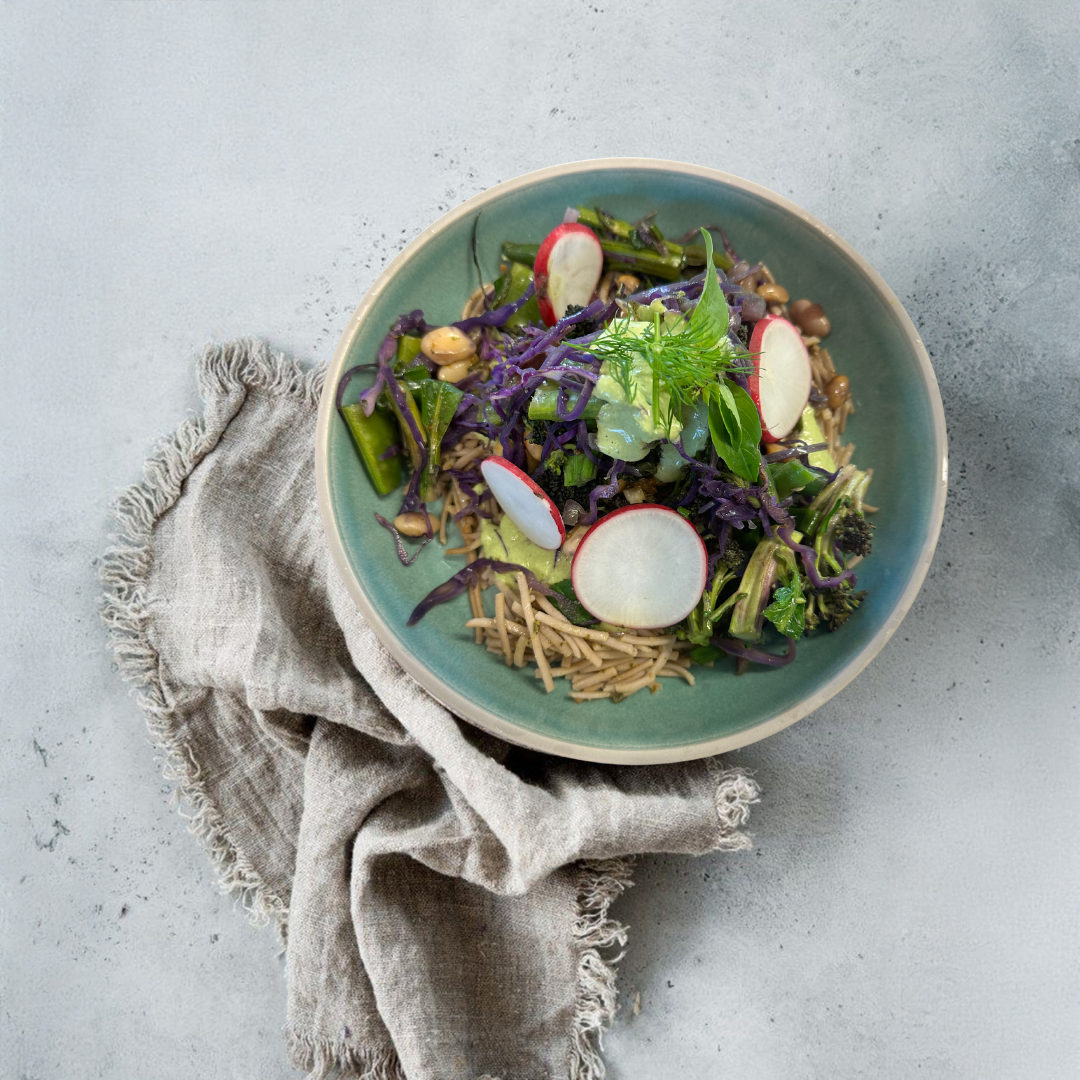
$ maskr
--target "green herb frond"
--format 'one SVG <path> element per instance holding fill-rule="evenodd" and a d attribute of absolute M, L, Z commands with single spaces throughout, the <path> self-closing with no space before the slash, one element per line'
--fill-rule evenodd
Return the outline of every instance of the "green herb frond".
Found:
<path fill-rule="evenodd" d="M 604 334 L 588 345 L 574 347 L 597 357 L 607 364 L 606 371 L 631 402 L 635 397 L 637 376 L 644 371 L 643 361 L 651 372 L 651 406 L 655 423 L 669 432 L 681 417 L 684 407 L 695 405 L 702 397 L 711 401 L 724 394 L 721 381 L 726 374 L 750 371 L 751 359 L 748 353 L 728 339 L 728 308 L 715 274 L 706 274 L 701 297 L 690 317 L 669 328 L 658 310 L 651 313 L 653 322 L 638 333 L 631 331 L 631 317 L 612 320 Z M 712 266 L 712 244 L 710 235 L 702 229 L 707 255 L 706 265 Z"/>
<path fill-rule="evenodd" d="M 676 332 L 665 326 L 658 311 L 651 325 L 638 334 L 630 330 L 631 318 L 612 320 L 606 334 L 588 345 L 579 347 L 607 363 L 606 371 L 630 401 L 634 399 L 637 389 L 636 373 L 643 371 L 642 361 L 648 364 L 652 372 L 651 403 L 655 420 L 668 430 L 680 419 L 684 406 L 693 406 L 703 395 L 709 396 L 721 376 L 742 367 L 744 360 L 738 348 L 726 338 L 719 341 L 709 338 L 692 325 Z"/>

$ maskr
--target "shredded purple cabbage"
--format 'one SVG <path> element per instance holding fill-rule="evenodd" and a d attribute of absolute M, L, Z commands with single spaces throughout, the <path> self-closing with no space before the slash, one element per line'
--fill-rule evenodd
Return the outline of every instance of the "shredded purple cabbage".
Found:
<path fill-rule="evenodd" d="M 817 568 L 816 561 L 816 554 L 812 548 L 794 541 L 791 527 L 785 527 L 777 530 L 780 537 L 791 550 L 801 555 L 804 568 L 808 579 L 815 588 L 837 588 L 844 582 L 849 580 L 854 587 L 857 580 L 855 573 L 851 570 L 846 570 L 839 575 L 827 578 L 822 578 Z"/>
<path fill-rule="evenodd" d="M 345 390 L 352 379 L 359 371 L 373 369 L 378 365 L 370 363 L 353 366 L 345 371 L 340 378 L 336 391 L 335 400 L 336 408 L 340 410 L 343 406 L 343 399 Z"/>
<path fill-rule="evenodd" d="M 594 487 L 590 493 L 589 502 L 589 512 L 581 523 L 590 525 L 595 522 L 598 511 L 598 504 L 601 499 L 613 498 L 618 492 L 618 476 L 626 466 L 626 462 L 615 458 L 607 475 L 607 482 Z"/>
<path fill-rule="evenodd" d="M 776 668 L 788 665 L 796 658 L 796 641 L 791 638 L 786 638 L 788 648 L 786 653 L 779 655 L 767 652 L 749 645 L 737 639 L 721 637 L 713 637 L 710 642 L 717 648 L 730 655 L 753 662 Z"/>
<path fill-rule="evenodd" d="M 457 329 L 466 332 L 483 327 L 503 327 L 515 313 L 527 304 L 534 295 L 535 291 L 534 284 L 531 282 L 520 298 L 494 310 L 487 311 L 483 314 L 451 324 Z"/>
<path fill-rule="evenodd" d="M 799 441 L 790 445 L 786 445 L 780 450 L 763 456 L 763 461 L 770 464 L 784 462 L 796 458 L 804 458 L 812 453 L 827 449 L 827 443 L 805 444 L 807 443 Z"/>
<path fill-rule="evenodd" d="M 408 626 L 416 625 L 433 607 L 453 599 L 465 592 L 471 585 L 479 583 L 480 572 L 489 567 L 496 573 L 524 572 L 528 585 L 533 591 L 548 595 L 552 595 L 552 590 L 546 585 L 538 580 L 530 570 L 518 564 L 485 558 L 476 559 L 433 590 L 415 607 L 407 622 Z"/>

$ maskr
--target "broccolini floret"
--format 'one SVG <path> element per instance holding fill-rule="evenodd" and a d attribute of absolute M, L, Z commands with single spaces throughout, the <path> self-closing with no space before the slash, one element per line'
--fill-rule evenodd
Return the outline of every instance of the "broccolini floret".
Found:
<path fill-rule="evenodd" d="M 743 594 L 737 591 L 723 603 L 719 602 L 719 596 L 724 587 L 742 574 L 748 560 L 748 554 L 730 540 L 717 562 L 712 581 L 696 607 L 687 618 L 685 628 L 679 630 L 677 635 L 700 646 L 706 646 L 715 632 L 715 625 L 722 615 L 739 601 Z"/>
<path fill-rule="evenodd" d="M 842 626 L 867 596 L 866 590 L 855 591 L 847 581 L 835 588 L 817 589 L 808 585 L 805 617 L 806 629 L 813 629 L 823 622 L 832 632 Z"/>
<path fill-rule="evenodd" d="M 856 555 L 867 556 L 871 554 L 874 526 L 862 516 L 853 510 L 849 510 L 840 520 L 835 529 L 835 539 L 843 552 Z"/>

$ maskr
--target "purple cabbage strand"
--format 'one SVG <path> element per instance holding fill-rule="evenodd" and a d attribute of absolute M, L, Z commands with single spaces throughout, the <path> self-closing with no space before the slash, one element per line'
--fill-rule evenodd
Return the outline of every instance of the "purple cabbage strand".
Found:
<path fill-rule="evenodd" d="M 475 560 L 429 593 L 414 609 L 407 622 L 407 626 L 413 626 L 423 618 L 433 607 L 451 600 L 464 593 L 471 585 L 479 583 L 481 571 L 489 567 L 496 573 L 524 572 L 528 585 L 533 591 L 552 596 L 552 590 L 546 585 L 540 582 L 530 570 L 518 564 L 483 557 Z"/>

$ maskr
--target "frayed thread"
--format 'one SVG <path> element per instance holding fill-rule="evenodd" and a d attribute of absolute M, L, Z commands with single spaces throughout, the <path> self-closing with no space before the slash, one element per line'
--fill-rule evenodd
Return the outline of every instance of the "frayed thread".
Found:
<path fill-rule="evenodd" d="M 349 1042 L 350 1035 L 347 1028 L 337 1040 L 309 1034 L 292 1033 L 288 1035 L 288 1053 L 290 1062 L 295 1068 L 308 1070 L 305 1080 L 407 1080 L 394 1050 L 375 1053 Z"/>
<path fill-rule="evenodd" d="M 202 399 L 215 412 L 213 427 L 203 417 L 184 420 L 173 435 L 160 442 L 144 466 L 144 480 L 125 490 L 113 505 L 120 529 L 115 543 L 103 556 L 100 577 L 103 587 L 100 615 L 109 632 L 109 643 L 121 676 L 135 686 L 152 740 L 164 759 L 163 776 L 172 784 L 189 829 L 205 847 L 216 866 L 222 892 L 234 895 L 256 926 L 275 921 L 283 941 L 288 909 L 231 839 L 222 816 L 202 778 L 201 768 L 179 731 L 178 710 L 194 703 L 192 695 L 179 699 L 163 677 L 161 660 L 149 637 L 154 615 L 147 591 L 153 562 L 152 532 L 158 520 L 178 501 L 184 481 L 218 442 L 226 424 L 238 412 L 249 390 L 257 389 L 271 395 L 290 397 L 312 408 L 317 407 L 326 369 L 303 370 L 294 360 L 272 353 L 263 342 L 246 339 L 205 348 L 196 371 Z"/>
<path fill-rule="evenodd" d="M 760 787 L 749 772 L 740 768 L 725 768 L 718 758 L 710 758 L 709 763 L 710 771 L 715 784 L 715 803 L 719 828 L 714 850 L 733 852 L 751 850 L 753 838 L 742 830 L 749 820 L 751 806 L 760 801 Z"/>
<path fill-rule="evenodd" d="M 627 944 L 627 928 L 609 916 L 610 905 L 632 884 L 633 857 L 580 862 L 577 895 L 577 914 L 572 935 L 579 950 L 576 997 L 571 1036 L 570 1080 L 604 1080 L 605 1068 L 601 1055 L 603 1031 L 610 1026 L 615 1014 L 617 994 L 617 965 L 624 954 L 620 951 L 616 956 L 604 955 Z"/>

